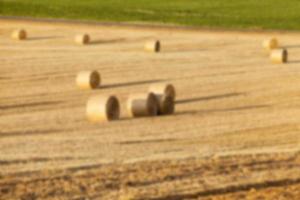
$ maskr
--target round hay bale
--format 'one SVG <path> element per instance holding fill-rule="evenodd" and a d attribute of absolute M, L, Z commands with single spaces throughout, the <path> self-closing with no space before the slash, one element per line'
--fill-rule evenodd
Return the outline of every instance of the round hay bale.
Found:
<path fill-rule="evenodd" d="M 279 44 L 278 45 L 278 40 L 275 38 L 271 38 L 263 41 L 263 46 L 266 50 L 270 50 L 278 48 Z"/>
<path fill-rule="evenodd" d="M 275 49 L 277 50 L 273 50 L 271 53 L 270 57 L 272 62 L 275 63 L 286 63 L 288 60 L 288 51 L 285 49 Z"/>
<path fill-rule="evenodd" d="M 154 94 L 152 93 L 144 93 L 142 94 L 135 94 L 130 96 L 127 101 L 127 106 L 128 112 L 131 117 L 139 117 L 152 116 L 156 116 L 158 112 L 158 105 L 157 100 Z"/>
<path fill-rule="evenodd" d="M 176 93 L 175 88 L 172 84 L 164 83 L 160 83 L 158 84 L 154 84 L 150 85 L 149 90 L 149 92 L 151 92 L 155 94 L 156 95 L 170 96 L 171 97 L 175 100 L 176 98 Z"/>
<path fill-rule="evenodd" d="M 81 89 L 95 89 L 99 87 L 101 83 L 101 77 L 98 71 L 83 71 L 79 73 L 78 74 L 76 80 L 77 86 Z"/>
<path fill-rule="evenodd" d="M 24 29 L 21 29 L 13 31 L 11 36 L 12 36 L 13 39 L 20 40 L 25 40 L 27 37 L 27 33 Z"/>
<path fill-rule="evenodd" d="M 158 51 L 159 53 L 161 49 L 161 45 L 160 41 L 156 40 L 152 41 L 148 41 L 146 42 L 144 47 L 145 51 L 157 53 Z"/>
<path fill-rule="evenodd" d="M 99 95 L 101 96 L 95 96 L 90 98 L 87 103 L 86 113 L 89 121 L 93 122 L 97 122 L 110 121 L 119 119 L 120 115 L 120 107 L 119 100 L 114 96 L 103 96 Z"/>
<path fill-rule="evenodd" d="M 169 115 L 174 113 L 175 109 L 175 102 L 174 97 L 166 95 L 155 95 L 157 99 L 158 105 L 158 115 Z"/>
<path fill-rule="evenodd" d="M 87 34 L 83 34 L 81 35 L 77 35 L 75 38 L 75 42 L 80 45 L 85 45 L 89 43 L 90 41 L 90 36 Z"/>

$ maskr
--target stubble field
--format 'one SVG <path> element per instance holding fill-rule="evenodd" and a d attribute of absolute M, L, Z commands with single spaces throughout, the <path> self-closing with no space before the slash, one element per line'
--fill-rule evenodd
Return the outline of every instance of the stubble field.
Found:
<path fill-rule="evenodd" d="M 300 46 L 298 33 L 289 33 L 219 32 L 176 29 L 127 27 L 0 20 L 0 199 L 77 199 L 233 199 L 277 199 L 299 199 L 300 179 L 300 137 L 299 133 L 300 103 Z M 126 100 L 129 94 L 147 91 L 150 83 L 169 82 L 174 84 L 177 90 L 176 114 L 162 117 L 134 119 L 128 117 L 126 110 Z M 89 97 L 98 94 L 115 94 L 120 98 L 122 111 L 121 120 L 110 123 L 92 124 L 87 121 L 85 115 L 85 105 Z M 271 36 L 277 36 L 283 46 L 289 50 L 290 60 L 284 65 L 270 63 L 267 53 L 261 48 L 262 40 Z M 76 88 L 75 79 L 77 72 L 89 69 L 100 70 L 102 77 L 102 87 L 93 91 L 81 91 Z M 162 52 L 158 54 L 147 53 L 143 51 L 144 42 L 157 37 L 162 43 Z M 92 36 L 92 44 L 85 46 L 74 45 L 73 39 L 76 34 L 86 32 Z M 10 38 L 11 31 L 21 27 L 27 28 L 29 39 L 25 41 L 15 41 Z"/>

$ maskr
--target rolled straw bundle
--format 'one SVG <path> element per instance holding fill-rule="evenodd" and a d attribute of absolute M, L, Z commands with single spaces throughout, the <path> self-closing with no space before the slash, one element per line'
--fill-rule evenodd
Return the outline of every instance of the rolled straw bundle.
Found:
<path fill-rule="evenodd" d="M 83 35 L 79 35 L 75 36 L 75 42 L 80 45 L 85 45 L 89 43 L 90 41 L 90 36 L 87 34 L 81 34 Z"/>
<path fill-rule="evenodd" d="M 286 63 L 288 60 L 288 51 L 285 49 L 275 49 L 277 50 L 273 50 L 271 53 L 270 58 L 273 63 Z"/>
<path fill-rule="evenodd" d="M 161 45 L 160 41 L 156 40 L 152 41 L 148 41 L 146 42 L 144 47 L 145 51 L 157 53 L 158 51 L 159 53 L 161 49 Z"/>
<path fill-rule="evenodd" d="M 120 115 L 120 107 L 118 99 L 114 96 L 103 96 L 99 95 L 101 96 L 94 96 L 89 99 L 87 103 L 86 113 L 89 120 L 89 121 L 94 122 L 99 122 L 110 121 L 119 119 Z"/>
<path fill-rule="evenodd" d="M 20 40 L 25 40 L 27 37 L 27 33 L 24 29 L 21 29 L 13 31 L 11 36 L 12 36 L 13 39 Z"/>
<path fill-rule="evenodd" d="M 155 94 L 158 104 L 158 114 L 160 115 L 173 114 L 175 109 L 175 103 L 176 93 L 175 88 L 172 84 L 168 84 L 165 83 L 161 84 L 154 84 L 149 87 L 149 92 L 151 92 Z"/>
<path fill-rule="evenodd" d="M 135 94 L 130 96 L 127 101 L 127 107 L 129 115 L 133 117 L 139 117 L 152 116 L 156 116 L 158 111 L 158 105 L 157 100 L 154 94 L 152 93 L 144 93 L 142 94 Z"/>
<path fill-rule="evenodd" d="M 270 50 L 278 48 L 279 44 L 278 45 L 278 40 L 275 38 L 271 38 L 263 41 L 263 46 L 266 50 Z"/>
<path fill-rule="evenodd" d="M 94 71 L 83 71 L 79 73 L 78 74 L 76 80 L 77 86 L 81 89 L 94 89 L 99 87 L 101 83 L 101 77 L 99 73 L 100 72 Z"/>

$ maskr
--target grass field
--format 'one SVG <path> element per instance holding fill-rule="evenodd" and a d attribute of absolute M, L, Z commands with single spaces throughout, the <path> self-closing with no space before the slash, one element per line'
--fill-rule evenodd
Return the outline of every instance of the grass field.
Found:
<path fill-rule="evenodd" d="M 296 0 L 250 0 L 246 1 L 236 0 L 216 0 L 212 1 L 202 0 L 166 0 L 162 1 L 158 0 L 107 0 L 103 1 L 95 0 L 77 1 L 71 0 L 0 0 L 0 15 L 5 16 L 18 16 L 73 19 L 90 20 L 113 22 L 138 22 L 161 23 L 205 27 L 236 28 L 259 29 L 279 29 L 300 30 L 300 1 Z"/>

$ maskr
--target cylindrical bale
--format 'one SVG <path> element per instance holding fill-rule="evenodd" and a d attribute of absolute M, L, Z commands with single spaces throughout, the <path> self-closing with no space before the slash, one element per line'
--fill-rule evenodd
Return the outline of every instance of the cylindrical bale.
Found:
<path fill-rule="evenodd" d="M 288 60 L 288 51 L 285 49 L 275 49 L 277 50 L 273 50 L 271 53 L 270 57 L 272 62 L 275 63 L 286 63 Z"/>
<path fill-rule="evenodd" d="M 83 35 L 79 35 L 75 36 L 75 42 L 80 45 L 85 45 L 89 43 L 90 41 L 90 36 L 87 34 L 81 34 Z"/>
<path fill-rule="evenodd" d="M 83 71 L 79 73 L 78 74 L 76 80 L 77 86 L 81 89 L 95 89 L 99 87 L 101 83 L 101 77 L 98 71 Z"/>
<path fill-rule="evenodd" d="M 278 40 L 275 38 L 271 38 L 263 41 L 263 46 L 266 50 L 270 50 L 278 48 L 279 44 L 278 45 Z"/>
<path fill-rule="evenodd" d="M 155 95 L 158 103 L 158 115 L 169 115 L 174 113 L 175 109 L 175 103 L 174 98 L 173 96 L 163 95 L 159 95 L 157 94 Z"/>
<path fill-rule="evenodd" d="M 20 30 L 16 30 L 12 32 L 12 35 L 11 35 L 13 39 L 20 40 L 25 40 L 27 38 L 27 34 L 25 30 L 23 29 L 18 29 Z"/>
<path fill-rule="evenodd" d="M 172 84 L 166 83 L 157 83 L 159 84 L 154 84 L 150 85 L 149 90 L 149 92 L 151 92 L 155 94 L 156 95 L 171 96 L 175 101 L 176 97 L 176 92 L 175 88 Z"/>
<path fill-rule="evenodd" d="M 161 44 L 160 41 L 156 40 L 152 40 L 154 41 L 148 41 L 146 42 L 144 47 L 145 51 L 152 52 L 156 52 L 154 53 L 160 52 L 161 48 Z"/>
<path fill-rule="evenodd" d="M 130 96 L 127 101 L 127 107 L 129 115 L 133 117 L 139 117 L 152 116 L 156 116 L 158 113 L 158 105 L 157 100 L 154 94 L 152 93 L 144 93 L 142 94 L 135 94 Z"/>
<path fill-rule="evenodd" d="M 115 120 L 119 119 L 120 115 L 120 107 L 119 100 L 114 96 L 103 96 L 99 95 L 101 96 L 96 96 L 92 97 L 88 100 L 86 112 L 89 121 L 94 122 L 102 122 Z"/>

